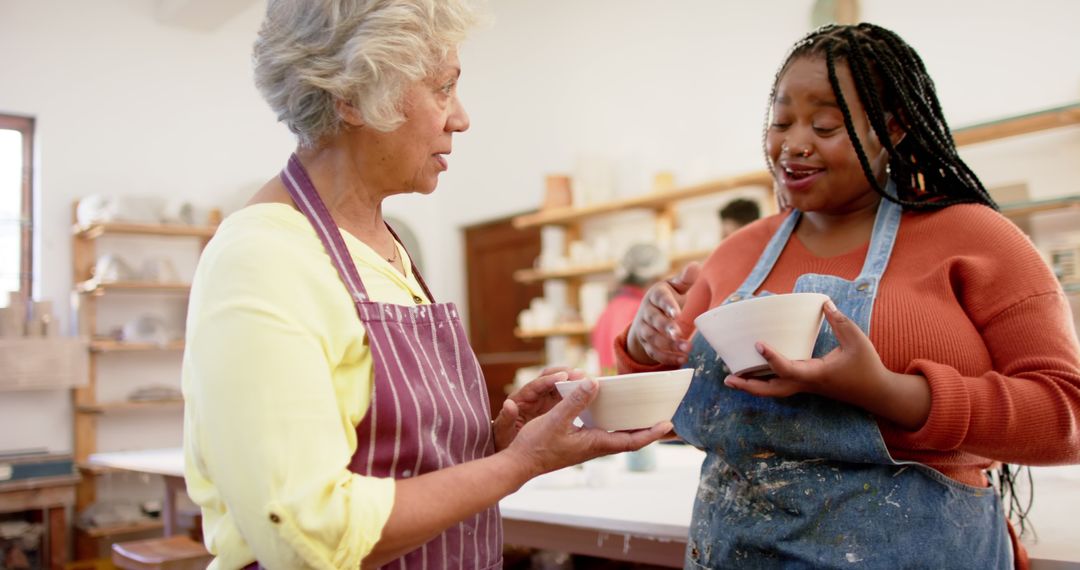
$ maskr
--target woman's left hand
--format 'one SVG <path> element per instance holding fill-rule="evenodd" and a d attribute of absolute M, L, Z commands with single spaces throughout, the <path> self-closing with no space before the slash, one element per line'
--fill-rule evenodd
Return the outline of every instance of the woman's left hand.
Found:
<path fill-rule="evenodd" d="M 795 361 L 789 360 L 760 341 L 756 346 L 777 376 L 763 380 L 751 379 L 730 375 L 725 380 L 725 385 L 758 396 L 785 397 L 799 393 L 812 393 L 855 405 L 913 430 L 922 426 L 929 414 L 930 402 L 929 384 L 924 377 L 894 373 L 885 367 L 869 338 L 857 325 L 838 310 L 831 300 L 825 303 L 824 313 L 840 345 L 822 358 Z"/>
<path fill-rule="evenodd" d="M 579 380 L 585 377 L 583 371 L 566 367 L 551 367 L 543 370 L 538 377 L 516 391 L 505 400 L 499 413 L 492 423 L 496 451 L 506 448 L 514 439 L 519 431 L 527 422 L 546 413 L 562 399 L 555 387 L 555 383 L 567 380 Z"/>

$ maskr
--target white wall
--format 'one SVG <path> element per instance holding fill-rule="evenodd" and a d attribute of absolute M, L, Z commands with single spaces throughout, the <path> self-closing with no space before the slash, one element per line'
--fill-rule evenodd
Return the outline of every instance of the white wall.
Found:
<path fill-rule="evenodd" d="M 412 224 L 424 245 L 425 271 L 438 297 L 464 303 L 460 226 L 537 207 L 545 173 L 569 171 L 580 156 L 604 154 L 636 177 L 623 191 L 637 191 L 654 170 L 673 170 L 680 183 L 762 168 L 760 134 L 768 87 L 787 47 L 808 29 L 811 0 L 680 0 L 498 0 L 489 3 L 494 23 L 475 32 L 463 48 L 461 94 L 472 118 L 472 130 L 457 138 L 448 171 L 434 197 L 395 197 L 386 211 Z M 249 53 L 263 10 L 260 2 L 210 33 L 157 24 L 151 0 L 98 0 L 94 2 L 0 0 L 0 111 L 37 116 L 40 224 L 39 293 L 63 307 L 70 288 L 70 206 L 76 198 L 95 192 L 181 196 L 199 204 L 234 209 L 281 167 L 294 142 L 285 128 L 278 125 L 252 86 Z M 947 116 L 954 126 L 1080 100 L 1080 42 L 1074 28 L 1080 17 L 1080 3 L 1068 0 L 998 1 L 863 0 L 863 17 L 896 30 L 920 51 L 938 85 Z M 1032 189 L 1044 195 L 1077 191 L 1060 182 L 1077 180 L 1076 150 L 1080 137 L 1076 129 L 1012 146 L 980 149 L 974 165 L 985 164 L 1001 182 L 1022 179 L 1026 171 L 1037 170 L 1040 180 Z M 70 448 L 70 411 L 66 394 L 0 394 L 0 448 L 40 446 Z"/>

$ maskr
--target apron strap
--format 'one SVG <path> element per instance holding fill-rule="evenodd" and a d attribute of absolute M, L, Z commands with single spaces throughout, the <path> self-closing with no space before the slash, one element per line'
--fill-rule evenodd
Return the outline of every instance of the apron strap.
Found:
<path fill-rule="evenodd" d="M 872 232 L 872 237 L 864 263 L 856 282 L 860 286 L 864 285 L 873 290 L 868 292 L 874 294 L 880 280 L 887 267 L 899 228 L 902 211 L 902 207 L 898 204 L 886 199 L 882 199 L 877 211 Z M 896 196 L 896 186 L 893 180 L 889 179 L 885 192 L 892 196 Z"/>
<path fill-rule="evenodd" d="M 410 259 L 411 269 L 421 287 L 425 293 L 430 303 L 437 303 L 418 269 L 412 256 L 405 245 L 400 239 L 392 227 L 384 221 L 384 223 L 396 241 L 401 244 L 402 248 L 405 249 L 406 253 Z"/>
<path fill-rule="evenodd" d="M 782 252 L 800 217 L 802 212 L 793 209 L 769 241 L 753 269 L 736 291 L 724 302 L 732 302 L 753 296 L 769 274 L 778 258 Z"/>
<path fill-rule="evenodd" d="M 902 206 L 886 199 L 882 199 L 878 207 L 872 232 L 871 240 L 864 263 L 856 282 L 859 291 L 875 296 L 877 287 L 889 261 L 898 231 L 902 212 Z M 732 302 L 753 296 L 769 274 L 789 239 L 801 215 L 800 211 L 792 210 L 768 243 L 754 268 L 740 287 L 724 302 Z M 892 196 L 896 196 L 896 184 L 890 178 L 885 191 Z"/>
<path fill-rule="evenodd" d="M 318 235 L 355 303 L 366 301 L 368 297 L 362 281 L 336 225 L 295 153 L 290 156 L 287 166 L 281 173 L 281 178 L 288 192 L 301 211 L 306 216 Z M 435 299 L 415 264 L 412 256 L 397 234 L 389 224 L 384 222 L 396 242 L 401 244 L 409 257 L 411 270 L 431 303 L 435 303 Z"/>
<path fill-rule="evenodd" d="M 337 227 L 325 205 L 319 196 L 298 157 L 293 153 L 281 175 L 281 179 L 293 200 L 301 211 L 309 220 L 323 244 L 355 304 L 368 300 L 366 290 Z"/>

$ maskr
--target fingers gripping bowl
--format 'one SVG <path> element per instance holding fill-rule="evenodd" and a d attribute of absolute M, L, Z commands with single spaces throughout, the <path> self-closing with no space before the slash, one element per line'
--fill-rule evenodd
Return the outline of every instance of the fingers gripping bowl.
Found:
<path fill-rule="evenodd" d="M 627 430 L 648 428 L 661 421 L 670 420 L 688 389 L 693 375 L 693 369 L 674 370 L 601 377 L 597 378 L 599 389 L 597 395 L 580 417 L 585 426 L 610 431 Z M 558 382 L 554 385 L 564 399 L 586 380 Z"/>
<path fill-rule="evenodd" d="M 694 321 L 696 328 L 724 361 L 733 374 L 751 377 L 772 375 L 771 368 L 755 348 L 756 341 L 764 342 L 788 359 L 799 360 L 811 358 L 816 340 L 823 318 L 823 305 L 828 299 L 827 295 L 816 293 L 794 293 L 749 298 L 716 307 L 698 316 Z"/>

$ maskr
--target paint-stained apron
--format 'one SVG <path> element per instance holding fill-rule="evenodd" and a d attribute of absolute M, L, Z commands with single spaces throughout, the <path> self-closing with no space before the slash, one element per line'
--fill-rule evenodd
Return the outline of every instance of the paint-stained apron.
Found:
<path fill-rule="evenodd" d="M 436 303 L 414 264 L 412 269 L 432 304 L 425 305 L 415 296 L 416 306 L 404 306 L 371 301 L 338 229 L 298 158 L 294 154 L 280 176 L 298 208 L 309 219 L 354 301 L 357 313 L 365 328 L 374 361 L 373 389 L 369 411 L 356 429 L 358 445 L 348 467 L 354 473 L 377 477 L 408 478 L 493 454 L 494 450 L 486 385 L 479 364 L 465 334 L 457 309 L 453 303 Z M 383 567 L 406 569 L 481 569 L 502 568 L 502 524 L 497 506 L 493 506 L 455 525 L 427 543 Z"/>
<path fill-rule="evenodd" d="M 863 409 L 807 393 L 785 398 L 756 397 L 722 384 L 730 371 L 700 334 L 694 336 L 688 366 L 696 369 L 692 384 L 675 417 L 676 432 L 690 443 L 706 451 L 692 518 L 685 562 L 686 568 L 839 568 L 1000 569 L 1013 567 L 1011 545 L 1000 503 L 993 488 L 967 486 L 919 463 L 894 461 L 887 450 L 874 417 Z M 867 256 L 859 276 L 852 282 L 830 275 L 808 274 L 799 277 L 793 291 L 828 294 L 841 311 L 867 333 L 878 286 L 890 258 L 901 217 L 901 207 L 884 199 L 878 209 Z M 793 232 L 801 213 L 793 210 L 773 236 L 752 272 L 725 304 L 752 297 L 768 275 Z M 821 357 L 839 345 L 826 321 L 815 344 L 814 357 Z"/>

